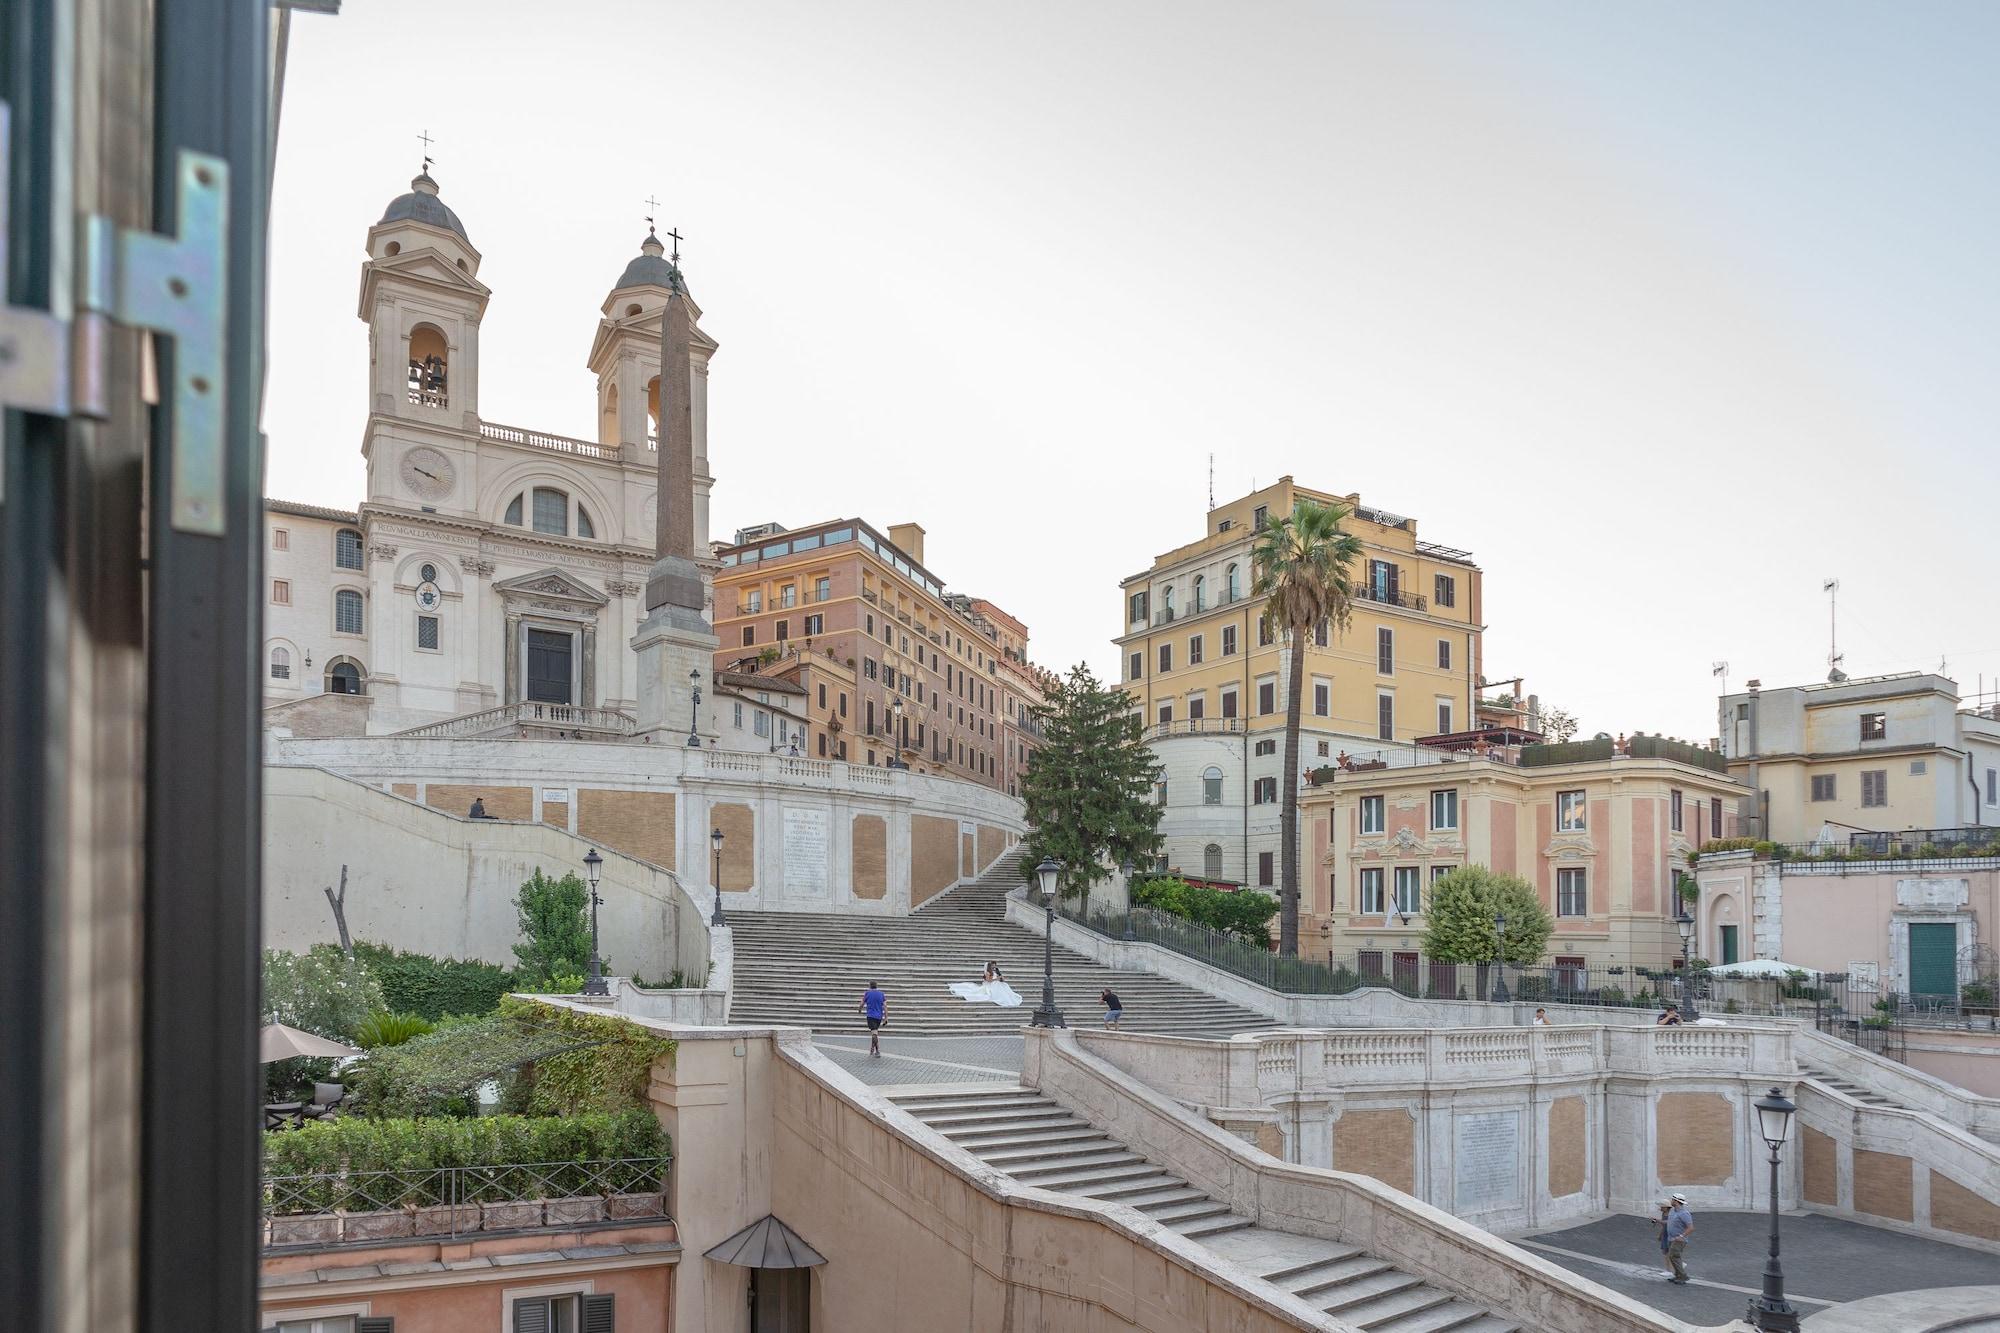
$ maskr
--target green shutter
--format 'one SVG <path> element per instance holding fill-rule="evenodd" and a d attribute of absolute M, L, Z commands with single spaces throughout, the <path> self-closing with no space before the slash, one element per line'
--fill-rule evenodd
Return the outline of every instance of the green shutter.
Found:
<path fill-rule="evenodd" d="M 514 1333 L 549 1333 L 550 1323 L 550 1301 L 546 1298 L 529 1298 L 515 1301 L 513 1327 Z"/>
<path fill-rule="evenodd" d="M 393 1317 L 360 1317 L 357 1321 L 356 1329 L 358 1333 L 394 1333 L 395 1321 Z"/>
<path fill-rule="evenodd" d="M 582 1297 L 582 1333 L 615 1333 L 615 1297 L 610 1294 L 586 1295 Z"/>
<path fill-rule="evenodd" d="M 1956 973 L 1957 927 L 1953 924 L 1912 924 L 1909 928 L 1909 988 L 1912 995 L 1956 995 Z"/>

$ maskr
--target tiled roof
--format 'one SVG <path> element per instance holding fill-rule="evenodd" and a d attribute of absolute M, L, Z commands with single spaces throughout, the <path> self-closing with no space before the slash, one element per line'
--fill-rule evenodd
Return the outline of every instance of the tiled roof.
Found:
<path fill-rule="evenodd" d="M 336 522 L 359 523 L 359 515 L 355 512 L 268 498 L 263 502 L 267 511 Z"/>

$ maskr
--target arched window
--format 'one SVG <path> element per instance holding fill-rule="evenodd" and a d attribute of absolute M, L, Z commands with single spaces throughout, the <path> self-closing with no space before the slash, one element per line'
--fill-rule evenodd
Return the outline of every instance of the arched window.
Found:
<path fill-rule="evenodd" d="M 568 513 L 569 498 L 566 492 L 552 488 L 537 487 L 532 493 L 532 527 L 535 532 L 552 535 L 569 535 Z"/>
<path fill-rule="evenodd" d="M 501 520 L 506 524 L 514 526 L 521 526 L 523 517 L 523 498 L 522 494 L 517 494 L 509 503 Z"/>
<path fill-rule="evenodd" d="M 423 324 L 413 329 L 410 336 L 407 376 L 407 401 L 415 405 L 441 408 L 448 405 L 448 348 L 443 333 L 433 325 Z"/>
<path fill-rule="evenodd" d="M 1206 601 L 1206 585 L 1205 576 L 1197 575 L 1193 582 L 1193 611 L 1199 613 L 1205 609 Z"/>
<path fill-rule="evenodd" d="M 335 632 L 346 634 L 362 634 L 364 630 L 364 601 L 361 593 L 353 589 L 344 588 L 336 590 L 334 599 L 335 611 Z"/>
<path fill-rule="evenodd" d="M 1203 872 L 1205 878 L 1214 879 L 1220 878 L 1222 871 L 1222 850 L 1219 844 L 1211 843 L 1205 846 L 1203 856 Z"/>
<path fill-rule="evenodd" d="M 1219 767 L 1211 766 L 1203 772 L 1203 804 L 1208 805 L 1220 805 L 1222 801 L 1222 792 L 1223 774 Z"/>
<path fill-rule="evenodd" d="M 291 656 L 287 648 L 274 646 L 270 654 L 269 671 L 272 680 L 289 681 L 291 677 Z"/>
<path fill-rule="evenodd" d="M 337 659 L 330 665 L 326 675 L 325 688 L 327 693 L 357 695 L 364 693 L 364 678 L 358 664 L 349 659 Z"/>
<path fill-rule="evenodd" d="M 1174 609 L 1174 601 L 1175 589 L 1170 585 L 1162 590 L 1161 599 L 1163 613 L 1167 619 L 1171 620 Z"/>
<path fill-rule="evenodd" d="M 580 505 L 576 508 L 577 537 L 587 539 L 595 539 L 594 527 L 587 511 Z"/>
<path fill-rule="evenodd" d="M 352 570 L 361 570 L 364 566 L 364 546 L 361 534 L 351 529 L 342 528 L 336 532 L 336 568 Z"/>
<path fill-rule="evenodd" d="M 649 446 L 657 448 L 659 436 L 660 402 L 660 382 L 657 376 L 648 382 L 647 391 L 648 434 L 647 439 Z"/>
<path fill-rule="evenodd" d="M 600 444 L 615 445 L 620 443 L 619 406 L 619 393 L 615 382 L 606 389 L 600 416 Z"/>
<path fill-rule="evenodd" d="M 1238 599 L 1240 594 L 1238 565 L 1232 563 L 1226 569 L 1226 600 L 1232 603 Z"/>

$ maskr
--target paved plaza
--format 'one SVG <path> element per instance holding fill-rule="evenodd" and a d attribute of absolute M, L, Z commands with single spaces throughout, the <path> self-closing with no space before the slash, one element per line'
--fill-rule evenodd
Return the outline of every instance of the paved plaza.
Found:
<path fill-rule="evenodd" d="M 841 1068 L 873 1087 L 892 1087 L 978 1083 L 1017 1084 L 1022 1066 L 1024 1042 L 1019 1036 L 910 1037 L 882 1037 L 880 1058 L 868 1056 L 868 1036 L 820 1034 L 815 1037 L 815 1045 Z"/>
<path fill-rule="evenodd" d="M 1519 1245 L 1574 1272 L 1692 1323 L 1714 1326 L 1742 1316 L 1751 1297 L 1760 1292 L 1768 1242 L 1768 1212 L 1696 1212 L 1696 1230 L 1685 1261 L 1694 1280 L 1679 1287 L 1668 1282 L 1652 1222 L 1640 1216 L 1615 1215 L 1570 1228 L 1510 1237 Z M 1781 1220 L 1781 1253 L 1787 1296 L 1807 1319 L 1845 1303 L 1893 1292 L 2000 1284 L 2000 1256 L 1935 1240 L 1814 1214 L 1785 1214 Z"/>

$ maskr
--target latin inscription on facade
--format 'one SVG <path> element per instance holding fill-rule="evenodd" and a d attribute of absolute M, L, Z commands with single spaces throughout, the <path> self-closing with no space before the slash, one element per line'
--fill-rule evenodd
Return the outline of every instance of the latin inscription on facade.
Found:
<path fill-rule="evenodd" d="M 828 897 L 830 848 L 829 819 L 826 810 L 786 806 L 783 812 L 784 893 L 786 897 L 819 899 Z"/>
<path fill-rule="evenodd" d="M 1462 1215 L 1520 1207 L 1520 1111 L 1509 1110 L 1465 1114 L 1455 1117 L 1454 1188 L 1454 1211 Z"/>

